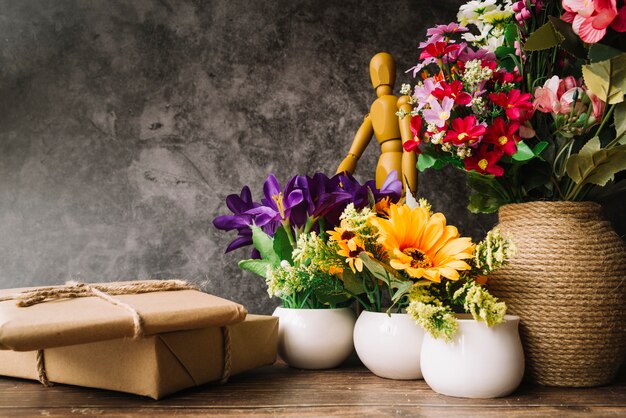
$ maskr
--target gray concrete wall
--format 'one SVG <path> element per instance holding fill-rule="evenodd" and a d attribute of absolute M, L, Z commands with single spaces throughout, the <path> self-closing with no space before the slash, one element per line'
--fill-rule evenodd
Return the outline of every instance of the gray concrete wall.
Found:
<path fill-rule="evenodd" d="M 267 172 L 274 172 L 282 181 L 294 173 L 333 172 L 374 96 L 368 77 L 368 58 L 384 49 L 398 58 L 398 69 L 408 69 L 417 58 L 417 44 L 427 25 L 453 17 L 459 0 L 424 0 L 380 1 L 176 1 L 0 0 L 0 287 L 63 283 L 67 280 L 102 281 L 142 278 L 186 278 L 201 284 L 205 290 L 244 303 L 252 311 L 269 313 L 279 301 L 267 299 L 263 280 L 238 270 L 236 263 L 248 250 L 223 255 L 223 250 L 233 236 L 213 229 L 211 220 L 226 211 L 224 198 L 247 184 L 258 194 Z M 421 192 L 465 232 L 478 236 L 492 225 L 495 217 L 470 216 L 465 210 L 465 194 L 461 173 L 449 171 L 422 175 Z M 372 142 L 359 169 L 361 180 L 372 176 L 378 151 Z M 398 82 L 409 80 L 402 73 Z"/>

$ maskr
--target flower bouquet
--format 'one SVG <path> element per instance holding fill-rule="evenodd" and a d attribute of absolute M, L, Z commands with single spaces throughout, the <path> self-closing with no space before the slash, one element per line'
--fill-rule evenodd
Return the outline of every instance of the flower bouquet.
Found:
<path fill-rule="evenodd" d="M 239 195 L 229 195 L 225 201 L 233 214 L 220 216 L 213 221 L 218 229 L 239 231 L 237 237 L 227 248 L 227 252 L 253 243 L 254 247 L 252 258 L 240 261 L 239 266 L 265 278 L 269 295 L 281 298 L 283 306 L 276 309 L 274 315 L 279 317 L 279 356 L 291 366 L 310 369 L 332 368 L 344 361 L 353 351 L 354 312 L 348 307 L 355 296 L 361 293 L 360 285 L 352 271 L 361 266 L 358 248 L 340 245 L 326 232 L 339 224 L 340 215 L 348 208 L 353 211 L 370 206 L 399 201 L 403 187 L 393 172 L 378 190 L 372 180 L 362 185 L 349 174 L 339 174 L 330 178 L 321 173 L 311 176 L 293 176 L 282 189 L 275 176 L 269 175 L 263 186 L 264 198 L 259 202 L 253 201 L 249 187 L 245 186 Z"/>
<path fill-rule="evenodd" d="M 379 205 L 399 201 L 402 191 L 402 185 L 393 172 L 378 190 L 372 180 L 362 185 L 348 173 L 342 173 L 330 178 L 320 172 L 312 176 L 293 176 L 282 189 L 275 175 L 270 174 L 263 185 L 263 198 L 260 203 L 253 201 L 249 187 L 245 185 L 239 195 L 229 195 L 226 200 L 227 205 L 234 214 L 218 216 L 214 221 L 214 227 L 223 230 L 236 230 L 239 236 L 227 246 L 226 252 L 252 244 L 254 248 L 251 258 L 239 262 L 239 267 L 265 278 L 269 295 L 281 298 L 284 308 L 309 308 L 314 309 L 333 308 L 351 303 L 354 292 L 352 281 L 353 277 L 344 272 L 360 265 L 361 260 L 353 256 L 357 249 L 336 245 L 326 231 L 339 224 L 341 215 L 347 207 L 357 210 L 373 205 Z"/>
<path fill-rule="evenodd" d="M 468 184 L 473 193 L 470 197 L 469 210 L 478 213 L 495 212 L 503 204 L 541 200 L 601 200 L 626 189 L 626 180 L 615 181 L 615 174 L 626 169 L 626 70 L 626 55 L 623 51 L 626 27 L 626 8 L 622 1 L 610 0 L 516 1 L 487 0 L 467 2 L 460 7 L 456 22 L 427 29 L 428 39 L 420 44 L 421 52 L 417 65 L 411 69 L 417 80 L 415 87 L 403 85 L 403 93 L 408 94 L 413 105 L 411 124 L 414 140 L 405 142 L 404 148 L 419 152 L 418 167 L 420 171 L 452 165 L 468 172 Z"/>
<path fill-rule="evenodd" d="M 433 213 L 427 201 L 422 199 L 418 202 L 408 193 L 405 203 L 377 205 L 359 210 L 350 205 L 342 213 L 340 226 L 329 232 L 334 247 L 339 249 L 338 254 L 346 258 L 361 285 L 359 294 L 352 295 L 368 311 L 391 313 L 406 312 L 433 337 L 451 340 L 458 328 L 454 313 L 470 313 L 473 318 L 490 326 L 502 322 L 506 309 L 506 304 L 497 301 L 483 286 L 487 276 L 506 264 L 513 251 L 511 243 L 496 230 L 490 231 L 482 242 L 474 244 L 470 238 L 460 236 L 456 227 L 446 224 L 446 217 L 441 213 Z"/>
<path fill-rule="evenodd" d="M 507 0 L 468 1 L 459 8 L 456 22 L 429 28 L 416 66 L 411 69 L 417 83 L 402 87 L 413 107 L 411 113 L 399 112 L 398 117 L 409 117 L 414 139 L 404 142 L 405 149 L 417 151 L 419 171 L 451 165 L 465 171 L 470 192 L 468 209 L 475 213 L 499 212 L 499 228 L 515 243 L 517 256 L 494 276 L 489 289 L 506 301 L 511 311 L 522 316 L 528 378 L 542 384 L 562 386 L 592 386 L 610 383 L 626 353 L 626 318 L 622 303 L 626 295 L 626 246 L 603 218 L 598 204 L 626 191 L 626 180 L 621 172 L 626 169 L 626 34 L 626 5 L 620 0 L 505 1 Z M 585 304 L 571 304 L 571 300 L 584 298 Z"/>

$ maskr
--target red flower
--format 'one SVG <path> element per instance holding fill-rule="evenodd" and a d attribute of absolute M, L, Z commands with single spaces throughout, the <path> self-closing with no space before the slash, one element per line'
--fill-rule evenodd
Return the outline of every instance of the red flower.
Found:
<path fill-rule="evenodd" d="M 456 44 L 449 45 L 445 42 L 438 42 L 427 45 L 420 55 L 420 60 L 428 58 L 440 58 L 449 53 L 459 50 L 460 46 Z"/>
<path fill-rule="evenodd" d="M 533 107 L 531 101 L 531 93 L 526 93 L 522 94 L 520 90 L 514 89 L 508 93 L 508 95 L 502 92 L 496 93 L 490 93 L 488 97 L 495 104 L 505 109 L 507 117 L 512 120 L 521 120 L 525 115 L 527 111 L 531 111 Z"/>
<path fill-rule="evenodd" d="M 466 171 L 474 170 L 482 174 L 492 174 L 496 176 L 502 176 L 504 173 L 504 168 L 496 164 L 502 156 L 501 152 L 497 150 L 487 151 L 487 144 L 481 146 L 479 150 L 473 155 L 464 159 L 463 161 Z"/>
<path fill-rule="evenodd" d="M 439 86 L 430 93 L 439 100 L 443 100 L 444 97 L 448 97 L 453 98 L 455 103 L 461 105 L 466 105 L 470 103 L 472 99 L 471 95 L 466 92 L 462 91 L 463 87 L 463 83 L 458 80 L 454 80 L 450 85 L 444 81 L 440 82 Z"/>
<path fill-rule="evenodd" d="M 516 83 L 521 82 L 522 78 L 516 68 L 514 72 L 508 72 L 503 69 L 501 69 L 496 72 L 494 72 L 493 79 L 497 82 L 501 84 L 508 83 Z"/>
<path fill-rule="evenodd" d="M 495 148 L 505 154 L 512 156 L 517 150 L 516 143 L 522 139 L 518 136 L 518 132 L 520 125 L 518 122 L 512 122 L 507 125 L 502 117 L 498 117 L 488 129 L 485 135 L 485 141 L 494 144 Z"/>
<path fill-rule="evenodd" d="M 418 153 L 422 152 L 418 148 L 422 140 L 421 140 L 420 136 L 423 122 L 421 117 L 418 115 L 416 115 L 411 118 L 410 125 L 411 132 L 414 134 L 413 139 L 405 141 L 403 144 L 404 149 L 408 152 L 415 151 Z"/>
<path fill-rule="evenodd" d="M 481 136 L 485 134 L 486 130 L 485 126 L 477 123 L 477 118 L 471 115 L 464 118 L 457 118 L 451 121 L 452 127 L 447 133 L 444 142 L 451 142 L 455 145 L 461 145 L 467 143 L 471 145 L 479 141 Z"/>

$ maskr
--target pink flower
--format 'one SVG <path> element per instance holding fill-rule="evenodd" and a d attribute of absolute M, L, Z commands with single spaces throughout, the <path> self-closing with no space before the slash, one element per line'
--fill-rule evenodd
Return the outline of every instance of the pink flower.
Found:
<path fill-rule="evenodd" d="M 593 106 L 592 113 L 597 120 L 603 113 L 605 104 L 599 98 L 588 91 L 584 85 L 571 76 L 561 80 L 558 76 L 554 76 L 545 82 L 543 87 L 537 88 L 534 93 L 535 98 L 532 105 L 534 109 L 544 113 L 561 114 L 571 114 L 575 96 L 579 107 L 586 94 L 589 98 Z M 581 109 L 577 109 L 576 113 L 580 113 Z"/>
<path fill-rule="evenodd" d="M 451 115 L 451 110 L 454 104 L 454 99 L 445 96 L 441 104 L 436 100 L 433 99 L 430 103 L 430 109 L 423 110 L 423 116 L 427 123 L 433 123 L 439 128 L 443 127 Z"/>
<path fill-rule="evenodd" d="M 626 31 L 626 5 L 617 10 L 616 0 L 563 0 L 562 3 L 565 11 L 561 18 L 565 21 L 572 23 L 572 29 L 585 43 L 598 43 L 605 35 L 608 27 L 610 26 L 615 30 L 621 32 Z"/>
<path fill-rule="evenodd" d="M 463 33 L 469 30 L 465 27 L 461 26 L 458 24 L 453 22 L 446 25 L 437 25 L 428 29 L 427 32 L 428 39 L 424 42 L 420 43 L 419 48 L 424 48 L 430 44 L 442 41 L 446 41 L 456 33 Z"/>
<path fill-rule="evenodd" d="M 438 87 L 439 83 L 435 81 L 433 77 L 426 78 L 421 86 L 415 86 L 413 97 L 417 104 L 415 108 L 416 112 L 420 110 L 427 104 L 435 98 L 432 94 L 433 90 Z"/>

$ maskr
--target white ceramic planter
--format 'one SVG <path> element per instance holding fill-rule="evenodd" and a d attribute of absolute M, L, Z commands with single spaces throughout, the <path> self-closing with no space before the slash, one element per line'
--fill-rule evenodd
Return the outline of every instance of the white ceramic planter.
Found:
<path fill-rule="evenodd" d="M 420 367 L 420 353 L 424 332 L 406 313 L 389 315 L 385 313 L 363 311 L 357 320 L 354 330 L 354 345 L 360 359 L 367 368 L 375 374 L 381 377 L 402 380 L 422 379 L 422 373 Z"/>
<path fill-rule="evenodd" d="M 422 370 L 425 381 L 436 392 L 450 396 L 468 398 L 494 398 L 508 395 L 516 389 L 521 382 L 524 371 L 524 356 L 518 330 L 519 317 L 507 315 L 504 322 L 489 328 L 484 322 L 474 321 L 470 315 L 458 315 L 459 328 L 453 340 L 447 343 L 443 340 L 434 338 L 427 334 L 424 339 L 421 355 Z"/>
<path fill-rule="evenodd" d="M 353 332 L 355 321 L 355 313 L 351 308 L 328 309 L 292 309 L 277 307 L 273 314 L 279 318 L 278 353 L 282 360 L 292 367 L 307 369 L 324 369 L 336 367 L 342 363 L 353 352 Z"/>

